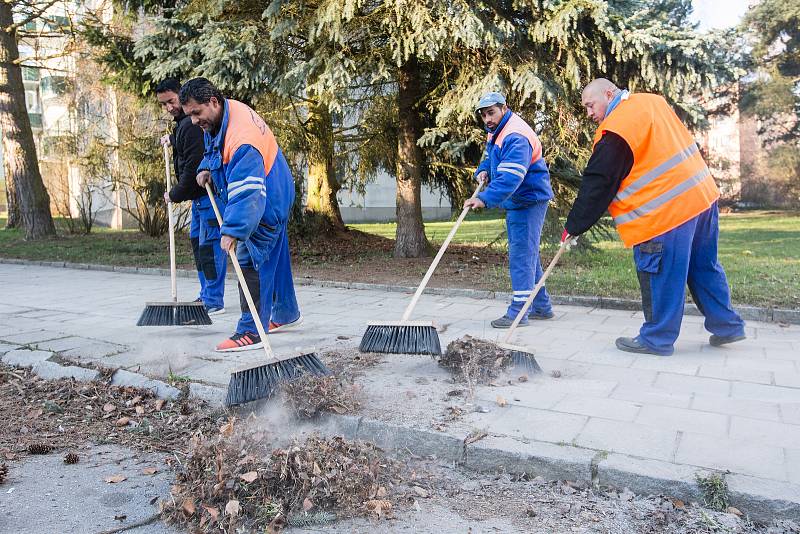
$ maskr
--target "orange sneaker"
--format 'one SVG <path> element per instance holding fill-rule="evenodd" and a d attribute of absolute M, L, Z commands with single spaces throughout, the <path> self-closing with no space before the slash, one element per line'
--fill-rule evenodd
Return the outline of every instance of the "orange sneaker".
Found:
<path fill-rule="evenodd" d="M 269 325 L 268 332 L 270 334 L 291 329 L 296 327 L 303 323 L 303 318 L 302 313 L 296 320 L 288 323 L 276 323 L 271 321 Z"/>
<path fill-rule="evenodd" d="M 217 345 L 215 350 L 218 352 L 234 352 L 250 350 L 261 348 L 263 344 L 258 334 L 247 332 L 243 334 L 235 333 L 229 338 Z"/>

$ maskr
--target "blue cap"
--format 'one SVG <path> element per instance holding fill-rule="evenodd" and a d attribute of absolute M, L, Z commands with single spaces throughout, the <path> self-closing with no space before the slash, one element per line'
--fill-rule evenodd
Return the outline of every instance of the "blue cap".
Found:
<path fill-rule="evenodd" d="M 490 92 L 481 97 L 475 109 L 476 112 L 484 108 L 497 104 L 501 105 L 505 105 L 506 103 L 505 97 L 499 92 Z"/>

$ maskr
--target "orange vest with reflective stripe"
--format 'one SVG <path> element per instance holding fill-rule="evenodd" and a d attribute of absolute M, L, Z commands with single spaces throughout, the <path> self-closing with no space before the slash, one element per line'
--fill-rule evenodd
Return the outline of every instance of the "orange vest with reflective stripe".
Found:
<path fill-rule="evenodd" d="M 532 154 L 531 163 L 538 161 L 542 156 L 542 146 L 538 137 L 532 128 L 520 117 L 516 113 L 512 113 L 502 130 L 493 143 L 498 147 L 501 147 L 504 139 L 509 135 L 515 133 L 523 136 L 528 140 L 532 148 Z M 491 141 L 493 134 L 488 134 L 488 141 Z"/>
<path fill-rule="evenodd" d="M 278 146 L 274 136 L 270 129 L 264 121 L 257 113 L 244 103 L 231 99 L 227 99 L 228 107 L 228 122 L 223 145 L 223 163 L 227 165 L 239 147 L 246 144 L 252 145 L 262 155 L 266 175 L 269 175 L 278 151 Z"/>
<path fill-rule="evenodd" d="M 613 132 L 623 138 L 631 149 L 634 161 L 631 171 L 624 179 L 608 210 L 626 247 L 631 247 L 666 233 L 708 209 L 719 197 L 719 191 L 706 165 L 692 136 L 662 96 L 643 93 L 631 95 L 620 103 L 600 124 L 595 134 L 594 145 L 600 140 L 605 132 Z"/>

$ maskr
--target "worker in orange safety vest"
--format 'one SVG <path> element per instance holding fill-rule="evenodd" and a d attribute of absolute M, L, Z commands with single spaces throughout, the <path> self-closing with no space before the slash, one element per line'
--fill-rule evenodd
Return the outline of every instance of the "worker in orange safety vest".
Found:
<path fill-rule="evenodd" d="M 640 286 L 645 320 L 636 338 L 618 337 L 616 347 L 623 351 L 667 356 L 672 354 L 682 321 L 687 283 L 696 306 L 705 317 L 705 327 L 711 334 L 710 345 L 717 346 L 745 339 L 744 322 L 731 306 L 730 291 L 724 270 L 717 259 L 719 192 L 692 136 L 663 97 L 645 93 L 634 94 L 620 89 L 607 79 L 595 79 L 582 92 L 582 102 L 590 118 L 599 124 L 595 135 L 592 155 L 584 172 L 577 198 L 567 218 L 562 241 L 583 234 L 600 219 L 607 209 L 625 246 L 632 247 Z"/>

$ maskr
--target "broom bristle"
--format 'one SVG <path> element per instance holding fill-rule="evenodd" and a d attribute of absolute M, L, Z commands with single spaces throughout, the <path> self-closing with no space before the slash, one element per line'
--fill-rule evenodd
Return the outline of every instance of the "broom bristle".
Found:
<path fill-rule="evenodd" d="M 543 372 L 541 367 L 540 367 L 533 354 L 528 352 L 517 350 L 511 351 L 512 364 L 516 371 L 523 371 L 529 374 L 534 374 Z"/>
<path fill-rule="evenodd" d="M 291 381 L 306 373 L 317 375 L 327 375 L 331 372 L 320 359 L 316 353 L 308 353 L 284 360 L 237 371 L 232 373 L 225 401 L 225 406 L 231 406 L 262 399 L 270 398 L 275 392 L 282 382 Z"/>
<path fill-rule="evenodd" d="M 137 326 L 181 326 L 208 325 L 213 324 L 204 305 L 200 302 L 162 302 L 160 303 L 148 303 L 142 313 L 137 323 Z"/>
<path fill-rule="evenodd" d="M 436 328 L 432 325 L 373 324 L 368 326 L 359 346 L 361 352 L 393 353 L 398 354 L 416 354 L 441 355 L 441 346 Z"/>

